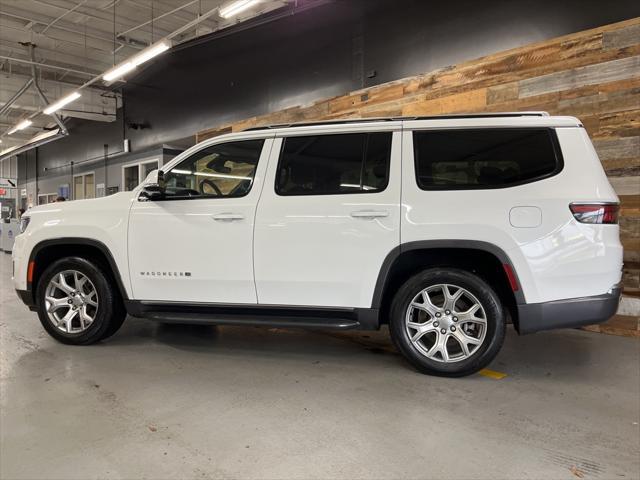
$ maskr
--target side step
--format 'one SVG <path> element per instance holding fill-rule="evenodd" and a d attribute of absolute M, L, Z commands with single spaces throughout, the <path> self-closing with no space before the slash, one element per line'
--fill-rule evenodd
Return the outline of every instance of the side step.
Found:
<path fill-rule="evenodd" d="M 349 318 L 293 316 L 289 315 L 280 316 L 274 315 L 219 313 L 194 313 L 172 312 L 144 312 L 144 318 L 169 323 L 175 323 L 211 325 L 232 325 L 263 326 L 289 328 L 293 327 L 306 328 L 356 329 L 361 327 L 360 322 Z"/>
<path fill-rule="evenodd" d="M 369 308 L 319 307 L 272 305 L 247 305 L 212 303 L 167 302 L 155 301 L 125 300 L 125 307 L 129 315 L 169 323 L 224 325 L 246 325 L 291 328 L 296 327 L 305 328 L 352 329 L 377 330 L 380 326 L 379 310 Z"/>

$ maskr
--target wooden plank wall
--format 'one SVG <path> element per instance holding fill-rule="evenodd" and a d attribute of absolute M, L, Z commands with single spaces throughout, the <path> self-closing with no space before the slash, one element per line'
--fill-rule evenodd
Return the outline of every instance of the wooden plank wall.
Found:
<path fill-rule="evenodd" d="M 640 295 L 640 18 L 629 20 L 506 51 L 420 75 L 403 79 L 303 106 L 298 106 L 229 124 L 219 126 L 197 133 L 198 141 L 220 134 L 263 125 L 344 118 L 429 115 L 451 113 L 545 110 L 552 114 L 577 116 L 582 120 L 591 137 L 610 180 L 621 199 L 621 235 L 625 250 L 625 264 L 624 277 L 625 293 L 634 296 Z"/>

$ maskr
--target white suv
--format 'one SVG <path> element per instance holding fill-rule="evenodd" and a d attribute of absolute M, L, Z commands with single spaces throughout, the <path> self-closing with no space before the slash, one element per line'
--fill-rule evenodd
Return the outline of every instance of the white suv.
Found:
<path fill-rule="evenodd" d="M 615 313 L 620 293 L 622 255 L 617 218 L 619 203 L 580 120 L 535 112 L 366 120 L 275 126 L 219 136 L 194 146 L 151 175 L 135 190 L 99 199 L 43 205 L 27 212 L 13 251 L 15 288 L 23 301 L 37 312 L 45 329 L 60 342 L 89 345 L 117 332 L 127 314 L 165 322 L 376 329 L 387 323 L 397 348 L 422 372 L 451 376 L 469 375 L 489 363 L 500 349 L 509 319 L 520 333 L 603 322 Z"/>

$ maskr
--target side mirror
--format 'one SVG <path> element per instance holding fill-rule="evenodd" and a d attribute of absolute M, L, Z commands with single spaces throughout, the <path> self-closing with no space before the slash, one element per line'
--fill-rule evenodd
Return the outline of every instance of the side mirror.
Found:
<path fill-rule="evenodd" d="M 150 173 L 147 178 L 140 193 L 139 200 L 142 201 L 155 201 L 163 199 L 165 196 L 166 186 L 164 178 L 164 173 L 161 169 Z"/>

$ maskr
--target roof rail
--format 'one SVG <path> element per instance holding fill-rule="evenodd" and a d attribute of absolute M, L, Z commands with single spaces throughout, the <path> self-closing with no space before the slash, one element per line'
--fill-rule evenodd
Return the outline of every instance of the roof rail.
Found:
<path fill-rule="evenodd" d="M 521 112 L 495 112 L 479 113 L 457 114 L 449 114 L 429 116 L 386 117 L 379 117 L 352 119 L 336 120 L 329 120 L 313 122 L 290 123 L 284 124 L 275 124 L 258 127 L 251 127 L 243 131 L 255 131 L 260 130 L 323 125 L 337 125 L 355 123 L 384 122 L 389 121 L 416 120 L 460 119 L 467 118 L 482 118 L 505 117 L 540 117 L 549 116 L 549 113 L 544 111 L 523 111 Z"/>

